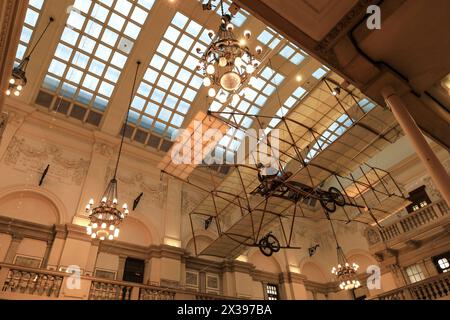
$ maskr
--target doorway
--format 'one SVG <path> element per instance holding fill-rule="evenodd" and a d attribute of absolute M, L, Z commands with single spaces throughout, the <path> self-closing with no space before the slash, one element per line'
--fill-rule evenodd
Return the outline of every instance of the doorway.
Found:
<path fill-rule="evenodd" d="M 131 258 L 127 258 L 125 264 L 124 272 L 123 277 L 123 281 L 131 282 L 136 283 L 141 283 L 141 285 L 144 281 L 145 263 L 145 261 L 143 260 L 135 259 Z"/>

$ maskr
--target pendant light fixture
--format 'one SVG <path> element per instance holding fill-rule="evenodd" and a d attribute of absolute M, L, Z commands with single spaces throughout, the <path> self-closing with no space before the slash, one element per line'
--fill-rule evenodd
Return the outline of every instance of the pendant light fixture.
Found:
<path fill-rule="evenodd" d="M 255 56 L 246 45 L 247 40 L 251 39 L 251 31 L 244 30 L 242 40 L 237 40 L 233 32 L 234 28 L 233 24 L 231 23 L 232 17 L 224 12 L 223 0 L 221 0 L 220 4 L 222 12 L 221 24 L 216 35 L 212 30 L 208 31 L 208 36 L 211 38 L 212 42 L 204 52 L 199 48 L 197 48 L 197 53 L 202 55 L 198 66 L 198 70 L 203 71 L 204 77 L 203 85 L 209 88 L 208 95 L 212 98 L 219 94 L 223 93 L 223 90 L 231 94 L 236 94 L 247 79 L 251 77 L 260 63 Z M 257 55 L 262 55 L 262 47 L 258 45 L 255 49 Z"/>
<path fill-rule="evenodd" d="M 130 101 L 128 107 L 125 121 L 122 129 L 120 145 L 114 173 L 113 177 L 110 181 L 105 191 L 99 204 L 94 207 L 94 199 L 91 199 L 86 206 L 86 213 L 88 213 L 90 222 L 87 228 L 87 234 L 91 236 L 93 239 L 106 240 L 113 240 L 118 238 L 120 230 L 119 226 L 129 213 L 128 205 L 124 203 L 121 210 L 118 207 L 117 174 L 122 152 L 127 124 L 128 124 L 129 113 L 135 89 L 138 72 L 141 63 L 138 61 L 132 89 Z"/>
<path fill-rule="evenodd" d="M 338 263 L 337 267 L 333 267 L 331 273 L 336 276 L 336 277 L 339 282 L 339 288 L 342 290 L 352 290 L 360 287 L 361 284 L 357 277 L 357 271 L 359 267 L 356 263 L 350 264 L 347 259 L 344 253 L 342 248 L 338 242 L 334 227 L 328 213 L 327 212 L 327 217 L 330 223 L 334 238 L 335 238 L 337 249 L 337 257 Z"/>
<path fill-rule="evenodd" d="M 30 51 L 25 57 L 17 66 L 13 68 L 11 76 L 9 82 L 8 88 L 5 93 L 8 96 L 14 95 L 19 97 L 27 83 L 26 70 L 29 62 L 34 51 L 38 45 L 49 28 L 50 24 L 54 22 L 54 18 L 50 17 L 47 25 Z"/>

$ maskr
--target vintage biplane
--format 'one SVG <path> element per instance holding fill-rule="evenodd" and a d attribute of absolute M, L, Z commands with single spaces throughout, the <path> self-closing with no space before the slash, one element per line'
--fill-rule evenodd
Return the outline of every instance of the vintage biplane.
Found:
<path fill-rule="evenodd" d="M 162 172 L 184 181 L 205 193 L 205 197 L 189 214 L 196 254 L 225 258 L 236 258 L 250 247 L 259 247 L 262 253 L 269 256 L 283 248 L 300 249 L 299 244 L 293 242 L 294 227 L 303 219 L 328 219 L 345 223 L 360 223 L 380 226 L 378 221 L 403 208 L 407 201 L 398 185 L 389 173 L 370 164 L 371 159 L 387 145 L 396 141 L 401 133 L 391 112 L 383 107 L 372 103 L 362 106 L 363 95 L 351 85 L 341 92 L 340 96 L 329 94 L 336 82 L 332 74 L 323 79 L 284 116 L 274 116 L 222 111 L 203 113 L 196 118 L 203 120 L 203 126 L 220 128 L 222 132 L 237 125 L 233 117 L 242 116 L 250 117 L 258 128 L 265 131 L 266 139 L 258 139 L 260 148 L 263 143 L 268 153 L 276 152 L 279 156 L 275 173 L 266 176 L 260 172 L 264 166 L 256 158 L 256 150 L 249 150 L 245 158 L 248 163 L 224 165 L 231 167 L 227 175 L 220 179 L 210 170 L 210 184 L 195 183 L 189 179 L 189 174 L 195 169 L 206 165 L 175 165 L 170 157 L 170 152 L 160 164 Z M 199 253 L 195 239 L 200 229 L 208 229 L 216 234 L 216 239 Z M 266 128 L 269 122 L 276 125 L 271 129 L 277 129 L 278 144 L 274 147 L 269 138 L 273 132 Z M 195 140 L 193 131 L 189 140 L 191 145 L 206 144 Z M 271 232 L 280 229 L 278 238 Z M 208 151 L 214 150 L 213 146 L 209 144 Z M 313 204 L 320 202 L 319 210 Z"/>

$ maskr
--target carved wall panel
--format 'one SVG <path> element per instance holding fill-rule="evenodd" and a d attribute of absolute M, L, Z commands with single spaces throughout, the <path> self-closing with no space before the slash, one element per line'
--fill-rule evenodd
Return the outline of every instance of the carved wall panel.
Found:
<path fill-rule="evenodd" d="M 17 170 L 28 173 L 33 172 L 41 174 L 49 163 L 51 169 L 48 173 L 48 178 L 57 180 L 58 182 L 71 185 L 81 185 L 87 173 L 89 165 L 89 161 L 82 158 L 71 152 L 64 150 L 58 146 L 47 143 L 40 143 L 15 136 L 12 139 L 2 160 L 5 164 Z"/>
<path fill-rule="evenodd" d="M 139 203 L 139 210 L 144 212 L 153 208 L 163 208 L 166 200 L 167 192 L 167 184 L 160 181 L 155 181 L 155 179 L 150 178 L 139 172 L 125 171 L 125 170 L 118 173 L 117 179 L 118 181 L 118 191 L 121 198 L 125 200 L 130 199 L 131 201 L 137 198 L 142 192 L 144 194 Z M 105 187 L 113 176 L 114 169 L 108 166 L 104 182 Z M 127 205 L 132 206 L 130 202 Z"/>

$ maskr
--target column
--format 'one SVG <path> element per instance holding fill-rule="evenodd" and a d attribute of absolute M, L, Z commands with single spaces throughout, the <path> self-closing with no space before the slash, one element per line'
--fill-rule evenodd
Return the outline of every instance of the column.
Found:
<path fill-rule="evenodd" d="M 181 247 L 181 205 L 181 200 L 182 184 L 180 181 L 173 178 L 168 178 L 167 200 L 166 202 L 165 225 L 164 239 L 164 244 L 177 247 Z"/>
<path fill-rule="evenodd" d="M 7 263 L 12 264 L 13 262 L 20 244 L 23 239 L 23 236 L 18 234 L 13 234 L 12 240 L 11 241 L 7 252 L 5 258 L 5 263 Z"/>
<path fill-rule="evenodd" d="M 51 250 L 53 242 L 53 240 L 49 240 L 51 241 L 47 241 L 47 244 L 43 259 L 42 263 L 41 268 L 47 268 L 48 262 L 50 255 Z"/>
<path fill-rule="evenodd" d="M 127 256 L 120 255 L 119 258 L 119 263 L 118 267 L 117 278 L 116 280 L 121 281 L 123 280 L 124 271 L 125 267 L 125 263 L 126 263 Z"/>
<path fill-rule="evenodd" d="M 450 179 L 445 169 L 427 142 L 421 131 L 408 111 L 401 98 L 396 94 L 392 88 L 388 87 L 382 90 L 382 94 L 387 104 L 391 109 L 396 119 L 405 133 L 432 179 L 437 188 L 441 193 L 448 205 L 450 205 Z"/>
<path fill-rule="evenodd" d="M 86 275 L 90 276 L 94 276 L 95 274 L 95 269 L 97 261 L 98 254 L 100 242 L 97 238 L 96 240 L 93 241 L 89 251 L 89 253 L 86 264 L 85 273 Z"/>
<path fill-rule="evenodd" d="M 144 278 L 144 284 L 148 284 L 150 279 L 150 272 L 151 264 L 149 259 L 146 259 L 145 261 Z"/>

